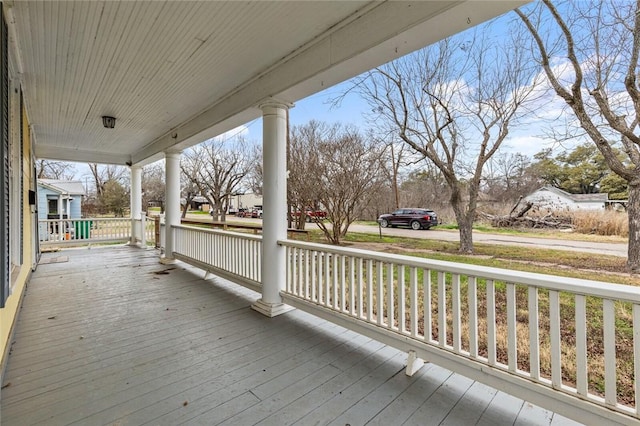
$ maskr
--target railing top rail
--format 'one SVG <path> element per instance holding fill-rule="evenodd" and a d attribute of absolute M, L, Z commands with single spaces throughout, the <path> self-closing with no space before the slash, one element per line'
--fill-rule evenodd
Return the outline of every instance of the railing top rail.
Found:
<path fill-rule="evenodd" d="M 61 218 L 51 219 L 39 219 L 39 222 L 49 222 L 70 221 L 102 221 L 106 222 L 111 221 L 116 221 L 131 220 L 131 217 L 111 218 L 102 218 L 88 217 L 83 218 L 65 218 L 59 219 Z"/>
<path fill-rule="evenodd" d="M 384 253 L 367 250 L 332 246 L 321 244 L 290 240 L 279 240 L 279 244 L 284 246 L 324 252 L 373 260 L 385 263 L 398 263 L 407 266 L 464 275 L 468 276 L 531 286 L 552 290 L 564 291 L 587 296 L 594 296 L 609 299 L 613 299 L 635 303 L 640 303 L 640 288 L 632 286 L 566 277 L 527 272 L 515 271 L 483 266 L 420 258 L 410 256 Z"/>
<path fill-rule="evenodd" d="M 172 227 L 176 229 L 196 230 L 200 232 L 212 234 L 223 235 L 232 235 L 244 239 L 254 241 L 261 241 L 262 239 L 261 235 L 256 235 L 238 232 L 229 231 L 214 229 L 209 229 L 201 227 L 194 226 L 188 225 L 173 225 Z"/>

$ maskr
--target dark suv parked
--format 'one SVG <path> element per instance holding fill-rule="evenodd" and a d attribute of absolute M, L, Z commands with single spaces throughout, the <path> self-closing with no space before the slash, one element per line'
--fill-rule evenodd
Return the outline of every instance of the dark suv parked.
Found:
<path fill-rule="evenodd" d="M 408 226 L 415 230 L 423 229 L 427 229 L 438 224 L 437 214 L 432 210 L 417 208 L 402 208 L 390 214 L 383 214 L 378 218 L 378 222 L 382 228 L 383 227 Z"/>

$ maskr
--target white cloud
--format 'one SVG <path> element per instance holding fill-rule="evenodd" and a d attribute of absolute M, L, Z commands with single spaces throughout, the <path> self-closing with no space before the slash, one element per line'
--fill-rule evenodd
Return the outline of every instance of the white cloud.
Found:
<path fill-rule="evenodd" d="M 554 147 L 555 141 L 538 136 L 533 135 L 531 134 L 523 133 L 521 134 L 515 134 L 504 142 L 502 148 L 503 151 L 516 152 L 531 157 L 544 149 Z"/>

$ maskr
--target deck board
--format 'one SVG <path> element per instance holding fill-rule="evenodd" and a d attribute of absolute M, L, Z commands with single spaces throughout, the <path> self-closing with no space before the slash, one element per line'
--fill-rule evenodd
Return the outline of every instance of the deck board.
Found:
<path fill-rule="evenodd" d="M 405 375 L 406 354 L 324 320 L 296 310 L 274 318 L 267 318 L 249 308 L 259 295 L 215 276 L 206 279 L 203 271 L 179 262 L 171 266 L 159 264 L 157 251 L 118 246 L 103 248 L 64 250 L 69 262 L 41 264 L 28 284 L 3 382 L 0 416 L 3 425 L 93 425 L 106 424 L 129 425 L 215 425 L 312 425 L 469 424 L 490 425 L 515 424 L 576 425 L 568 419 L 429 363 L 410 378 Z M 42 256 L 60 257 L 59 252 Z"/>

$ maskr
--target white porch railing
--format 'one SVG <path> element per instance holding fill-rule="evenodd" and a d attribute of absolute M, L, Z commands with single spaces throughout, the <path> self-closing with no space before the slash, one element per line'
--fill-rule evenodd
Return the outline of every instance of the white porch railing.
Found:
<path fill-rule="evenodd" d="M 640 291 L 635 287 L 416 258 L 292 241 L 282 241 L 288 252 L 287 288 L 283 296 L 286 303 L 326 318 L 337 317 L 341 324 L 406 351 L 415 351 L 418 356 L 527 400 L 563 413 L 588 424 L 599 416 L 604 422 L 616 421 L 625 425 L 639 418 L 635 402 L 640 394 L 639 382 L 633 378 L 640 375 Z M 629 353 L 615 352 L 622 340 L 632 341 Z"/>
<path fill-rule="evenodd" d="M 262 238 L 255 235 L 208 229 L 197 228 L 190 226 L 179 225 L 172 227 L 174 234 L 174 257 L 198 267 L 226 278 L 259 292 L 261 288 L 261 260 Z"/>
<path fill-rule="evenodd" d="M 39 238 L 42 246 L 66 245 L 72 245 L 111 242 L 125 242 L 130 240 L 132 228 L 132 218 L 86 218 L 84 219 L 59 219 L 39 220 Z M 134 221 L 134 225 L 143 230 L 144 240 L 153 242 L 155 238 L 154 227 L 154 220 L 145 219 Z"/>
<path fill-rule="evenodd" d="M 640 393 L 640 346 L 640 291 L 635 287 L 416 258 L 288 240 L 278 242 L 287 249 L 287 283 L 282 295 L 285 303 L 331 321 L 469 377 L 587 424 L 640 424 L 636 401 Z M 176 257 L 258 291 L 260 283 L 260 236 L 177 226 L 175 232 Z"/>

